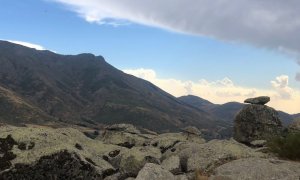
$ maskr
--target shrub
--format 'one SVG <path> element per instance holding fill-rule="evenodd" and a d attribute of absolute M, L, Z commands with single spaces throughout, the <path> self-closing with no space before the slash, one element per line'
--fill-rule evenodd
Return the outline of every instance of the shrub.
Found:
<path fill-rule="evenodd" d="M 300 132 L 296 132 L 298 133 L 290 133 L 288 134 L 284 137 L 275 137 L 270 140 L 267 144 L 270 151 L 279 155 L 279 157 L 285 158 L 293 160 L 300 160 Z"/>

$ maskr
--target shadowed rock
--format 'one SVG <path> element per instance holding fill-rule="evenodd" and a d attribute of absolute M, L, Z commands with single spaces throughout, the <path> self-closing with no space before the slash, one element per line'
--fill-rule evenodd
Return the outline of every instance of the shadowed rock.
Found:
<path fill-rule="evenodd" d="M 252 104 L 253 105 L 248 105 L 243 108 L 235 118 L 234 127 L 234 139 L 239 142 L 244 143 L 249 145 L 252 141 L 257 140 L 267 140 L 275 136 L 281 135 L 283 128 L 280 120 L 277 111 L 267 106 Z"/>
<path fill-rule="evenodd" d="M 264 105 L 270 101 L 270 97 L 266 96 L 261 96 L 259 97 L 246 99 L 244 102 L 244 103 L 255 104 L 260 105 Z"/>

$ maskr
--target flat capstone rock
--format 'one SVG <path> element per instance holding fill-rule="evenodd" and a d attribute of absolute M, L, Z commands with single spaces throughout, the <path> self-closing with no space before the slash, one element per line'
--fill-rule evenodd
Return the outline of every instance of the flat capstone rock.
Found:
<path fill-rule="evenodd" d="M 264 105 L 270 101 L 270 97 L 266 96 L 261 96 L 259 97 L 253 98 L 249 98 L 244 101 L 244 103 L 255 104 L 260 105 Z"/>

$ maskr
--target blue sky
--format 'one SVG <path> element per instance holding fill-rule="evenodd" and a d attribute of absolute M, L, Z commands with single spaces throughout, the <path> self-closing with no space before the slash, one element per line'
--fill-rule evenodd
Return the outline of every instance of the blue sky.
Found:
<path fill-rule="evenodd" d="M 86 52 L 104 56 L 109 63 L 122 70 L 133 70 L 141 68 L 154 70 L 158 79 L 175 79 L 184 82 L 189 81 L 196 82 L 203 79 L 209 82 L 215 82 L 227 77 L 238 86 L 246 88 L 254 88 L 264 90 L 271 90 L 273 80 L 282 75 L 287 75 L 289 82 L 288 86 L 297 92 L 300 88 L 300 84 L 295 77 L 300 68 L 297 64 L 295 56 L 279 51 L 270 43 L 260 43 L 259 39 L 253 42 L 242 35 L 240 39 L 230 39 L 231 35 L 224 36 L 219 33 L 211 34 L 201 33 L 197 34 L 199 28 L 186 31 L 182 28 L 162 23 L 158 20 L 152 24 L 139 19 L 135 20 L 133 16 L 121 18 L 125 25 L 115 26 L 105 23 L 101 25 L 104 19 L 89 20 L 89 12 L 82 12 L 78 6 L 67 0 L 26 0 L 22 1 L 16 0 L 2 0 L 0 8 L 0 39 L 22 41 L 40 45 L 55 52 L 63 54 L 76 54 Z M 111 18 L 111 22 L 120 23 L 119 13 L 117 18 L 113 15 L 107 16 L 105 20 Z M 294 47 L 286 46 L 287 49 L 294 51 Z M 92 11 L 85 7 L 84 11 Z M 178 94 L 170 92 L 174 95 Z"/>

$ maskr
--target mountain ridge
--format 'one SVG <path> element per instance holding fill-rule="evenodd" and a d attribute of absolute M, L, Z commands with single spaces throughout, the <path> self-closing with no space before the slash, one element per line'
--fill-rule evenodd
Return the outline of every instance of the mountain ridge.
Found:
<path fill-rule="evenodd" d="M 82 124 L 93 127 L 99 124 L 129 123 L 158 131 L 174 131 L 188 125 L 193 125 L 200 128 L 214 130 L 221 126 L 228 126 L 224 122 L 217 120 L 208 113 L 204 111 L 199 111 L 194 108 L 187 105 L 149 82 L 125 73 L 115 68 L 106 62 L 102 56 L 95 56 L 91 54 L 85 53 L 77 55 L 60 55 L 50 51 L 40 51 L 0 40 L 0 86 L 12 92 L 25 101 L 42 110 L 44 114 L 55 120 L 49 121 L 70 124 Z M 1 118 L 5 114 L 0 114 Z M 5 122 L 10 123 L 7 119 Z"/>

